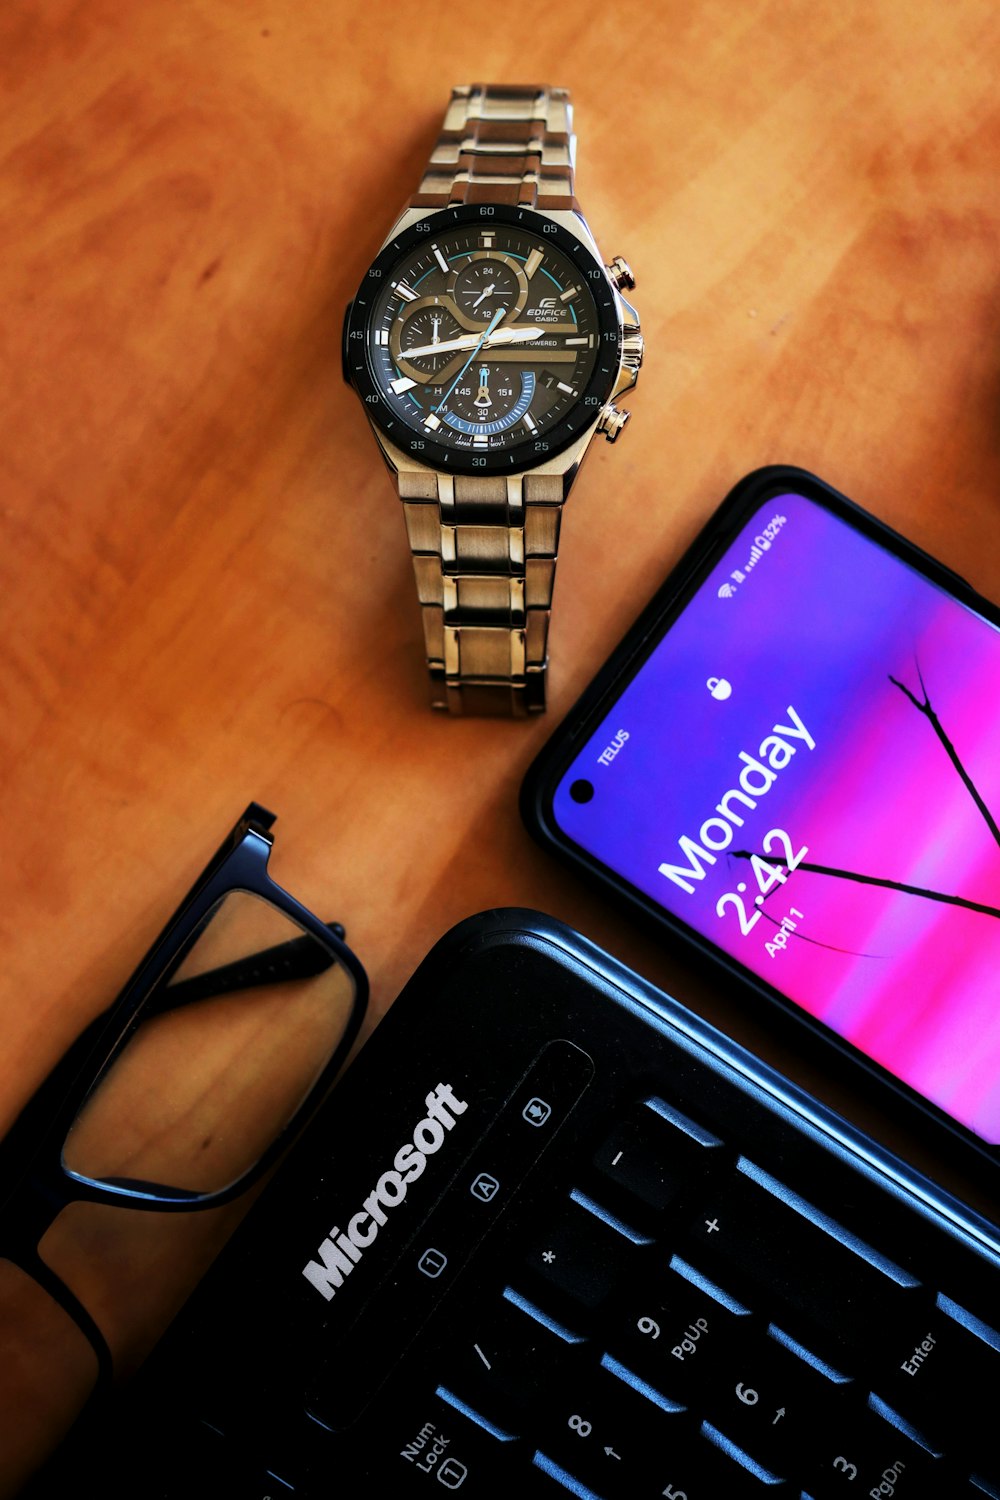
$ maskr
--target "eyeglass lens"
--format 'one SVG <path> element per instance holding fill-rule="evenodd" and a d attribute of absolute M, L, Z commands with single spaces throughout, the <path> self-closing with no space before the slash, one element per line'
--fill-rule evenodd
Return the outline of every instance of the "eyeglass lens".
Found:
<path fill-rule="evenodd" d="M 210 1195 L 244 1178 L 302 1105 L 344 1034 L 356 998 L 353 978 L 322 944 L 269 902 L 245 891 L 229 892 L 212 912 L 178 967 L 150 991 L 139 1010 L 139 1023 L 128 1044 L 91 1091 L 68 1133 L 63 1150 L 64 1167 L 80 1177 L 141 1192 L 171 1188 Z"/>

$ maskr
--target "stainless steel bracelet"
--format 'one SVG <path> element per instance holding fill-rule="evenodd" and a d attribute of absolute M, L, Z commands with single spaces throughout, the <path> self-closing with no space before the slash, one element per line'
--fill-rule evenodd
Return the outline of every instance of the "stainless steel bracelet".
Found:
<path fill-rule="evenodd" d="M 568 90 L 534 85 L 478 85 L 454 88 L 438 141 L 412 206 L 432 208 L 491 203 L 553 210 L 574 208 L 573 186 L 575 139 L 572 129 L 572 108 Z"/>
<path fill-rule="evenodd" d="M 547 641 L 563 496 L 561 475 L 471 477 L 424 472 L 400 472 L 398 480 L 421 605 L 433 705 L 456 713 L 520 715 L 544 710 Z"/>
<path fill-rule="evenodd" d="M 422 470 L 397 474 L 422 611 L 433 706 L 457 714 L 523 715 L 544 710 L 548 631 L 564 486 L 562 475 L 460 476 Z M 476 85 L 454 89 L 439 139 L 411 206 L 432 210 L 467 204 L 503 204 L 552 211 L 576 208 L 573 187 L 575 144 L 568 90 L 535 86 Z"/>

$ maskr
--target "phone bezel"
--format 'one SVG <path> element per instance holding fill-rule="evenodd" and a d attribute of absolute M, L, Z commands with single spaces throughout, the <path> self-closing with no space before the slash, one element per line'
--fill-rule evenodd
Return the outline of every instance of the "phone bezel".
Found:
<path fill-rule="evenodd" d="M 885 1102 L 903 1104 L 908 1128 L 938 1147 L 945 1141 L 964 1147 L 965 1167 L 986 1162 L 993 1168 L 1000 1164 L 1000 1145 L 990 1144 L 729 954 L 573 842 L 556 824 L 552 808 L 556 788 L 583 741 L 596 727 L 681 613 L 729 544 L 759 509 L 782 493 L 798 493 L 823 506 L 1000 629 L 1000 609 L 977 593 L 963 578 L 812 473 L 793 466 L 771 465 L 753 471 L 735 485 L 661 585 L 528 768 L 520 793 L 521 816 L 530 833 L 559 860 L 606 893 L 658 935 L 681 941 L 687 953 L 710 975 L 734 983 L 751 998 L 768 1000 L 814 1058 L 818 1055 L 848 1082 L 862 1080 Z"/>

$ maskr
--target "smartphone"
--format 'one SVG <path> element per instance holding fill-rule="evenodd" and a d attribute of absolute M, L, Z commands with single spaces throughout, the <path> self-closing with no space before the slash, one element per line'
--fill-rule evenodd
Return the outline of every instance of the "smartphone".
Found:
<path fill-rule="evenodd" d="M 804 1020 L 813 1035 L 834 1043 L 840 1062 L 893 1089 L 936 1132 L 940 1125 L 996 1164 L 1000 1143 L 1000 612 L 954 574 L 816 477 L 796 468 L 770 467 L 753 472 L 733 490 L 535 761 L 522 788 L 522 815 L 542 844 L 737 983 L 750 1004 L 772 1001 Z"/>

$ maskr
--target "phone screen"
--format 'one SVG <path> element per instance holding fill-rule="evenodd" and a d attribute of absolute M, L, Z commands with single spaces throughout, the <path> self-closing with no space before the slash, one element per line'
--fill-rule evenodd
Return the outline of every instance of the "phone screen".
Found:
<path fill-rule="evenodd" d="M 703 580 L 560 780 L 552 803 L 555 822 L 571 841 L 989 1143 L 1000 1140 L 1000 634 L 994 625 L 834 512 L 800 494 L 784 493 L 766 501 Z"/>

